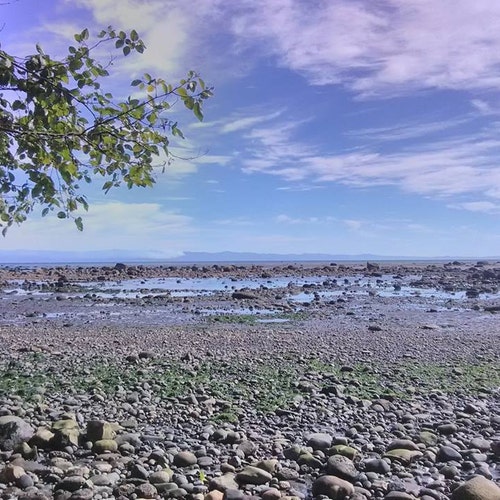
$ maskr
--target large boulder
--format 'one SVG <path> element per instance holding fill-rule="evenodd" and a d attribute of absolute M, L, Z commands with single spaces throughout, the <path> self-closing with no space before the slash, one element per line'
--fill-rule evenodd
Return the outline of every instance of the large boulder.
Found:
<path fill-rule="evenodd" d="M 478 475 L 474 477 L 461 485 L 454 490 L 451 497 L 452 500 L 500 500 L 500 488 L 492 481 L 487 479 L 483 476 Z"/>
<path fill-rule="evenodd" d="M 332 455 L 328 460 L 326 470 L 327 468 L 327 473 L 341 478 L 349 481 L 353 482 L 359 474 L 353 462 L 348 458 L 344 456 L 340 455 Z"/>
<path fill-rule="evenodd" d="M 324 475 L 315 480 L 312 486 L 312 492 L 314 496 L 320 495 L 324 495 L 333 500 L 342 500 L 349 497 L 355 493 L 355 488 L 351 483 L 333 475 Z"/>
<path fill-rule="evenodd" d="M 86 434 L 88 440 L 94 443 L 101 440 L 111 440 L 115 438 L 116 434 L 115 429 L 113 425 L 107 422 L 98 420 L 94 420 L 87 422 L 87 429 Z"/>
<path fill-rule="evenodd" d="M 0 450 L 5 451 L 10 451 L 20 444 L 29 440 L 34 435 L 34 430 L 32 426 L 19 417 L 8 415 L 0 417 Z"/>
<path fill-rule="evenodd" d="M 51 430 L 55 434 L 54 439 L 54 444 L 58 447 L 62 448 L 69 445 L 78 446 L 79 442 L 80 430 L 78 423 L 72 419 L 63 419 L 53 423 Z"/>

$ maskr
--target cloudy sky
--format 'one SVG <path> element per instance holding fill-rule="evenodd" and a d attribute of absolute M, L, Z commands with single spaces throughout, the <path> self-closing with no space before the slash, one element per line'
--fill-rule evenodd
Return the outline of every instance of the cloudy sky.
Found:
<path fill-rule="evenodd" d="M 37 42 L 50 54 L 62 54 L 74 34 L 87 26 L 94 34 L 111 24 L 118 29 L 137 29 L 148 47 L 144 55 L 115 61 L 109 90 L 121 92 L 129 82 L 146 71 L 174 82 L 193 68 L 215 87 L 215 97 L 207 104 L 202 125 L 179 111 L 179 117 L 186 140 L 175 146 L 179 155 L 194 160 L 176 160 L 152 189 L 119 190 L 103 195 L 96 184 L 86 192 L 91 206 L 81 235 L 71 222 L 35 216 L 0 240 L 0 249 L 75 250 L 123 249 L 154 257 L 177 255 L 185 251 L 248 251 L 255 252 L 407 255 L 416 256 L 500 256 L 500 1 L 492 0 L 197 0 L 190 2 L 179 0 L 20 0 L 0 5 L 1 47 L 18 55 L 33 53 Z"/>

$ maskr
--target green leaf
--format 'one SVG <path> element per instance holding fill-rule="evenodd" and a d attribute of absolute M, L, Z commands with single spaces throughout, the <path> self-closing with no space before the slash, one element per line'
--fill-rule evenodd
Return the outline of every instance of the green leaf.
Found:
<path fill-rule="evenodd" d="M 64 211 L 60 211 L 57 213 L 57 217 L 60 219 L 65 219 L 67 216 L 65 212 Z"/>
<path fill-rule="evenodd" d="M 128 56 L 130 54 L 131 50 L 130 46 L 127 45 L 123 47 L 123 52 L 124 56 Z"/>
<path fill-rule="evenodd" d="M 184 98 L 183 100 L 185 107 L 191 110 L 193 110 L 195 102 L 193 98 L 191 97 L 186 97 L 188 98 Z"/>
<path fill-rule="evenodd" d="M 41 215 L 43 216 L 41 217 L 45 217 L 49 212 L 51 210 L 47 207 L 43 209 Z"/>
<path fill-rule="evenodd" d="M 82 218 L 80 217 L 76 217 L 74 221 L 76 226 L 78 230 L 79 231 L 83 231 L 83 225 Z"/>
<path fill-rule="evenodd" d="M 12 108 L 14 111 L 26 108 L 25 103 L 19 100 L 15 100 L 12 104 Z"/>
<path fill-rule="evenodd" d="M 193 108 L 193 112 L 200 122 L 203 121 L 203 114 L 201 110 L 200 104 L 199 102 L 195 102 Z"/>
<path fill-rule="evenodd" d="M 124 41 L 123 39 L 118 39 L 115 43 L 115 48 L 118 48 L 116 49 L 123 47 L 125 42 Z"/>
<path fill-rule="evenodd" d="M 83 42 L 89 38 L 89 30 L 86 28 L 81 32 L 80 37 Z"/>
<path fill-rule="evenodd" d="M 143 82 L 140 79 L 136 79 L 131 82 L 131 86 L 137 86 L 141 84 Z"/>
<path fill-rule="evenodd" d="M 130 33 L 130 39 L 135 42 L 139 40 L 139 36 L 136 30 L 133 29 Z"/>

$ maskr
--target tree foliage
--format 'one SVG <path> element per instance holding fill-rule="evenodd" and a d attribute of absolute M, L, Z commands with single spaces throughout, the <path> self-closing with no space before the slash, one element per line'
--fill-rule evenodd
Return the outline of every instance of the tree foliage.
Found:
<path fill-rule="evenodd" d="M 160 163 L 164 168 L 173 157 L 169 150 L 169 136 L 184 136 L 169 110 L 177 102 L 182 102 L 198 120 L 203 120 L 202 107 L 205 100 L 212 96 L 212 91 L 197 74 L 191 71 L 184 79 L 174 85 L 147 73 L 131 82 L 131 96 L 121 101 L 101 87 L 102 80 L 108 76 L 113 57 L 103 64 L 93 57 L 97 48 L 108 44 L 125 56 L 144 52 L 145 46 L 136 31 L 115 31 L 110 27 L 102 32 L 90 43 L 88 28 L 75 35 L 75 44 L 69 47 L 66 57 L 56 59 L 46 54 L 40 46 L 36 45 L 36 53 L 25 57 L 16 57 L 0 49 L 0 223 L 4 235 L 10 225 L 23 222 L 36 206 L 41 206 L 43 216 L 54 210 L 59 218 L 72 217 L 80 231 L 83 227 L 81 217 L 74 215 L 78 209 L 88 209 L 88 203 L 80 188 L 81 183 L 101 179 L 104 192 L 123 184 L 131 188 L 137 186 L 145 187 L 154 185 L 154 170 Z"/>

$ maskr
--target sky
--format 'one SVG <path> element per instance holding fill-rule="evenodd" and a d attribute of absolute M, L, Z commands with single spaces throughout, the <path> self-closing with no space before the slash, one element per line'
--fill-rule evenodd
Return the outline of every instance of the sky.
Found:
<path fill-rule="evenodd" d="M 116 94 L 132 92 L 129 83 L 146 71 L 174 83 L 193 68 L 215 89 L 215 96 L 206 103 L 203 123 L 174 107 L 186 139 L 173 145 L 173 152 L 185 159 L 176 159 L 151 189 L 117 189 L 104 196 L 98 181 L 85 191 L 91 207 L 84 217 L 85 230 L 80 234 L 72 222 L 50 217 L 42 218 L 38 209 L 28 221 L 11 229 L 0 242 L 0 250 L 69 251 L 129 251 L 146 258 L 167 258 L 188 251 L 219 252 L 370 254 L 426 257 L 455 256 L 500 256 L 500 2 L 496 0 L 217 0 L 50 0 L 18 0 L 0 4 L 1 48 L 17 55 L 33 54 L 37 42 L 51 55 L 63 54 L 73 36 L 87 26 L 94 35 L 111 24 L 115 29 L 136 29 L 148 48 L 143 55 L 116 59 L 106 88 Z"/>

